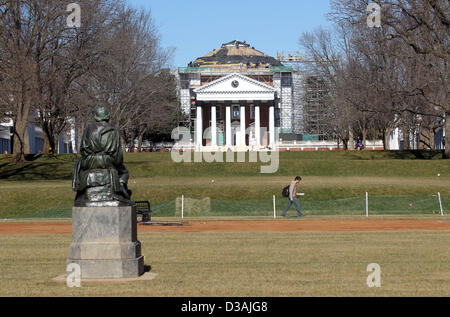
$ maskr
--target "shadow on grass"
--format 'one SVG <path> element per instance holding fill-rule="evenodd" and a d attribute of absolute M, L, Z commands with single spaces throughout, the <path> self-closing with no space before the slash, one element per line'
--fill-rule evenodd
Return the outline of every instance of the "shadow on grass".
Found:
<path fill-rule="evenodd" d="M 422 160 L 438 160 L 443 158 L 443 150 L 418 150 L 396 151 L 372 151 L 366 150 L 364 151 L 349 151 L 344 154 L 346 159 L 353 160 L 415 160 L 413 159 Z"/>
<path fill-rule="evenodd" d="M 153 268 L 149 265 L 144 265 L 144 272 L 147 273 L 151 271 L 152 269 Z"/>
<path fill-rule="evenodd" d="M 409 150 L 407 151 L 392 151 L 393 158 L 402 160 L 407 159 L 432 160 L 435 159 L 443 159 L 443 151 L 439 150 L 429 151 L 431 150 Z"/>
<path fill-rule="evenodd" d="M 25 155 L 24 156 L 26 161 L 31 162 L 35 161 L 42 157 L 42 154 L 27 154 Z"/>
<path fill-rule="evenodd" d="M 31 162 L 35 161 L 44 162 L 74 162 L 77 160 L 78 156 L 77 154 L 29 154 L 25 155 L 25 160 Z"/>
<path fill-rule="evenodd" d="M 59 171 L 57 167 L 61 165 L 57 163 L 43 163 L 34 162 L 30 163 L 8 163 L 0 164 L 0 179 L 9 180 L 67 180 L 71 179 L 72 175 L 72 170 L 68 168 L 64 168 Z"/>

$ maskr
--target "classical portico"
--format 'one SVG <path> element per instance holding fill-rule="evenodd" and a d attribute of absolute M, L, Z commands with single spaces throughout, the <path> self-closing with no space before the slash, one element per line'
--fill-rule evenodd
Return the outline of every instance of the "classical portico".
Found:
<path fill-rule="evenodd" d="M 208 83 L 194 90 L 196 97 L 195 147 L 200 151 L 239 151 L 271 149 L 275 147 L 275 111 L 276 89 L 264 83 L 238 73 L 232 73 Z"/>

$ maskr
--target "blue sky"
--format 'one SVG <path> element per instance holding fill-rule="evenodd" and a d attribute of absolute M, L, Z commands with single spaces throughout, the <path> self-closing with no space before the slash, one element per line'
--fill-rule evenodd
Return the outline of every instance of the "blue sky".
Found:
<path fill-rule="evenodd" d="M 325 26 L 329 24 L 325 16 L 329 11 L 329 0 L 270 0 L 164 0 L 126 0 L 132 5 L 138 8 L 142 7 L 151 10 L 154 21 L 159 30 L 163 47 L 172 47 L 176 49 L 172 63 L 174 67 L 185 66 L 190 61 L 205 54 L 227 42 L 237 39 L 248 43 L 266 54 L 276 57 L 277 52 L 282 50 L 294 53 L 299 50 L 298 40 L 301 34 L 306 31 L 311 31 L 320 26 Z"/>

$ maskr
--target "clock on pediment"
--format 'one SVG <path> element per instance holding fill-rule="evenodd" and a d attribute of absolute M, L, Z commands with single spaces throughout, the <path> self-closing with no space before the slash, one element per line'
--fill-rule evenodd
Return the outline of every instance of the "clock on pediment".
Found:
<path fill-rule="evenodd" d="M 235 80 L 231 82 L 231 84 L 233 88 L 238 88 L 239 86 L 239 81 Z"/>

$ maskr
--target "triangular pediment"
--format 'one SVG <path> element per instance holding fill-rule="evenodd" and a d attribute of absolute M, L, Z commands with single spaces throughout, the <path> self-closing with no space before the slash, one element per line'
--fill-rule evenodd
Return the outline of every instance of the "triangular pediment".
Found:
<path fill-rule="evenodd" d="M 194 90 L 197 95 L 197 100 L 202 100 L 206 101 L 211 100 L 274 100 L 276 89 L 270 86 L 248 77 L 237 73 L 234 73 L 218 79 Z"/>
<path fill-rule="evenodd" d="M 245 92 L 264 92 L 268 93 L 277 91 L 272 87 L 253 79 L 243 75 L 236 73 L 234 73 L 218 79 L 201 87 L 200 87 L 193 91 L 197 93 L 222 92 L 234 92 L 238 93 Z"/>

